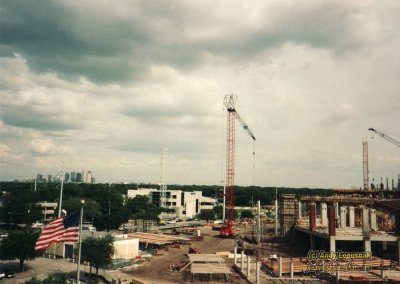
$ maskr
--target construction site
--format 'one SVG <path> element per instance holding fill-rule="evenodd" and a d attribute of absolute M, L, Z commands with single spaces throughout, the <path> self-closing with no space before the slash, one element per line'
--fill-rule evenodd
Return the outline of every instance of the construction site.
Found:
<path fill-rule="evenodd" d="M 393 179 L 391 189 L 387 179 L 385 188 L 383 181 L 377 186 L 369 183 L 368 154 L 368 142 L 362 142 L 364 186 L 357 189 L 334 189 L 324 196 L 281 193 L 276 189 L 272 215 L 265 215 L 266 209 L 271 204 L 261 204 L 259 200 L 254 210 L 255 218 L 240 222 L 234 219 L 235 133 L 236 119 L 255 143 L 256 139 L 252 131 L 236 111 L 236 95 L 227 95 L 224 101 L 227 111 L 226 170 L 222 224 L 197 224 L 196 226 L 175 228 L 172 232 L 160 234 L 130 232 L 129 237 L 138 238 L 142 249 L 153 249 L 152 254 L 139 257 L 137 263 L 116 272 L 119 280 L 135 283 L 214 283 L 218 282 L 239 283 L 400 283 L 400 199 L 399 178 L 396 187 Z M 166 192 L 165 180 L 162 169 L 162 183 L 160 189 L 160 204 L 165 208 Z M 375 129 L 369 128 L 373 132 L 400 148 L 400 142 Z M 166 163 L 165 155 L 162 156 L 162 165 Z"/>

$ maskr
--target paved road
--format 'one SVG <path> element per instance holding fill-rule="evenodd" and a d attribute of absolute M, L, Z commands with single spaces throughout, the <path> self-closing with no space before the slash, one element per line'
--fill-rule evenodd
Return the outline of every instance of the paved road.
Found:
<path fill-rule="evenodd" d="M 56 272 L 71 272 L 76 271 L 77 265 L 73 263 L 66 262 L 65 260 L 61 259 L 54 260 L 54 259 L 37 258 L 32 261 L 26 261 L 24 267 L 24 272 L 17 272 L 15 278 L 11 279 L 4 279 L 0 280 L 1 284 L 21 284 L 35 276 L 39 279 L 44 279 L 50 274 Z M 17 261 L 5 262 L 7 261 L 0 261 L 0 268 L 8 268 L 17 271 L 19 266 L 19 262 Z"/>

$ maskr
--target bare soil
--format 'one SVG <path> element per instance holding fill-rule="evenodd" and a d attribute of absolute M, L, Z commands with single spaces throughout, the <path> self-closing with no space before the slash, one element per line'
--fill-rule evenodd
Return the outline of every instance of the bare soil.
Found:
<path fill-rule="evenodd" d="M 154 256 L 148 261 L 144 263 L 136 269 L 128 270 L 120 270 L 116 272 L 121 280 L 131 281 L 135 279 L 144 283 L 211 283 L 234 283 L 241 284 L 247 282 L 234 272 L 230 276 L 228 282 L 225 281 L 224 277 L 219 277 L 215 275 L 212 278 L 212 282 L 209 280 L 208 276 L 201 280 L 199 276 L 197 276 L 194 282 L 192 282 L 192 277 L 190 273 L 190 266 L 181 272 L 177 271 L 172 271 L 169 269 L 170 265 L 177 265 L 189 260 L 187 256 L 189 249 L 189 245 L 185 245 L 178 248 L 170 248 L 167 250 L 159 250 L 163 255 Z M 200 250 L 200 253 L 212 254 L 219 251 L 226 251 L 233 252 L 235 241 L 234 239 L 224 238 L 220 238 L 218 235 L 219 231 L 214 231 L 208 227 L 204 227 L 200 229 L 204 240 L 192 242 L 190 246 L 194 247 Z M 231 267 L 233 264 L 233 260 L 227 258 L 227 265 Z"/>

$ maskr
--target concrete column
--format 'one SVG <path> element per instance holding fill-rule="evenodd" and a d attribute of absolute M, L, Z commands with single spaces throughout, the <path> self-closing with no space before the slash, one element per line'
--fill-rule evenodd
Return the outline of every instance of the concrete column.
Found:
<path fill-rule="evenodd" d="M 370 234 L 369 216 L 369 209 L 367 208 L 363 208 L 362 211 L 362 231 L 364 236 L 369 238 Z"/>
<path fill-rule="evenodd" d="M 378 231 L 377 222 L 376 214 L 376 210 L 374 209 L 370 209 L 370 220 L 371 230 L 374 231 Z"/>
<path fill-rule="evenodd" d="M 246 273 L 248 280 L 250 276 L 250 258 L 248 254 L 247 256 L 247 275 Z"/>
<path fill-rule="evenodd" d="M 398 240 L 397 243 L 397 262 L 400 263 L 400 240 Z"/>
<path fill-rule="evenodd" d="M 334 202 L 333 205 L 335 209 L 335 219 L 338 219 L 339 217 L 339 206 L 338 202 Z"/>
<path fill-rule="evenodd" d="M 283 268 L 282 263 L 282 258 L 280 255 L 278 259 L 279 263 L 278 263 L 279 265 L 278 270 L 278 274 L 281 279 L 282 276 L 282 272 Z"/>
<path fill-rule="evenodd" d="M 336 234 L 336 223 L 335 216 L 334 207 L 330 206 L 328 208 L 328 232 L 330 236 L 335 236 Z"/>
<path fill-rule="evenodd" d="M 355 213 L 354 209 L 355 210 L 354 206 L 350 206 L 349 209 L 349 227 L 354 228 L 355 226 Z"/>
<path fill-rule="evenodd" d="M 241 268 L 240 266 L 241 270 L 242 271 L 243 271 L 244 263 L 244 251 L 242 247 L 241 256 Z"/>
<path fill-rule="evenodd" d="M 328 225 L 327 207 L 327 204 L 326 203 L 322 203 L 320 204 L 321 208 L 321 221 L 322 227 L 327 227 Z"/>
<path fill-rule="evenodd" d="M 346 219 L 347 208 L 345 206 L 341 206 L 340 209 L 340 228 L 344 229 L 345 227 L 346 229 Z"/>
<path fill-rule="evenodd" d="M 364 251 L 367 252 L 371 252 L 371 240 L 369 239 L 365 239 L 364 242 Z"/>
<path fill-rule="evenodd" d="M 293 279 L 294 277 L 294 264 L 292 260 L 290 263 L 290 278 Z"/>
<path fill-rule="evenodd" d="M 257 259 L 256 264 L 256 284 L 260 284 L 260 276 L 259 278 L 260 274 L 260 263 Z"/>
<path fill-rule="evenodd" d="M 382 249 L 383 251 L 387 251 L 387 243 L 388 242 L 384 241 L 382 243 Z"/>
<path fill-rule="evenodd" d="M 298 219 L 301 219 L 302 217 L 302 205 L 301 201 L 298 201 Z"/>
<path fill-rule="evenodd" d="M 340 272 L 339 268 L 336 272 L 336 283 L 339 284 L 340 282 Z"/>
<path fill-rule="evenodd" d="M 275 217 L 274 215 L 275 219 L 275 236 L 278 236 L 278 201 L 279 200 L 275 199 Z"/>
<path fill-rule="evenodd" d="M 329 248 L 331 252 L 336 252 L 336 242 L 335 238 L 331 236 L 329 240 L 330 247 Z"/>
<path fill-rule="evenodd" d="M 316 226 L 316 205 L 314 202 L 309 205 L 309 229 L 311 230 L 315 230 Z"/>

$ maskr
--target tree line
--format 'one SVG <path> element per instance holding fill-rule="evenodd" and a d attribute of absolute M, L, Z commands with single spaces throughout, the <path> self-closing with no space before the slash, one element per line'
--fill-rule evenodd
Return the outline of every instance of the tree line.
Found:
<path fill-rule="evenodd" d="M 147 219 L 158 220 L 158 215 L 163 211 L 159 207 L 149 203 L 149 199 L 144 196 L 139 196 L 133 199 L 126 199 L 127 189 L 146 188 L 159 188 L 153 184 L 101 184 L 65 183 L 63 189 L 63 198 L 62 207 L 69 212 L 78 211 L 80 207 L 80 200 L 85 199 L 84 213 L 85 221 L 91 222 L 100 230 L 114 230 L 131 218 L 136 219 Z M 2 204 L 0 208 L 0 215 L 1 225 L 11 227 L 15 224 L 29 224 L 42 219 L 41 208 L 37 203 L 45 201 L 58 203 L 60 194 L 60 184 L 50 183 L 37 184 L 36 192 L 32 183 L 0 182 L 0 200 Z M 275 197 L 275 187 L 244 186 L 235 186 L 234 200 L 235 206 L 250 206 L 255 204 L 258 199 L 263 205 L 272 204 Z M 168 188 L 172 190 L 195 191 L 202 191 L 203 195 L 219 199 L 222 204 L 223 192 L 223 187 L 214 185 L 169 185 Z M 291 193 L 299 195 L 330 195 L 332 191 L 328 189 L 292 188 L 278 188 L 278 193 Z M 54 212 L 58 213 L 58 207 Z"/>

